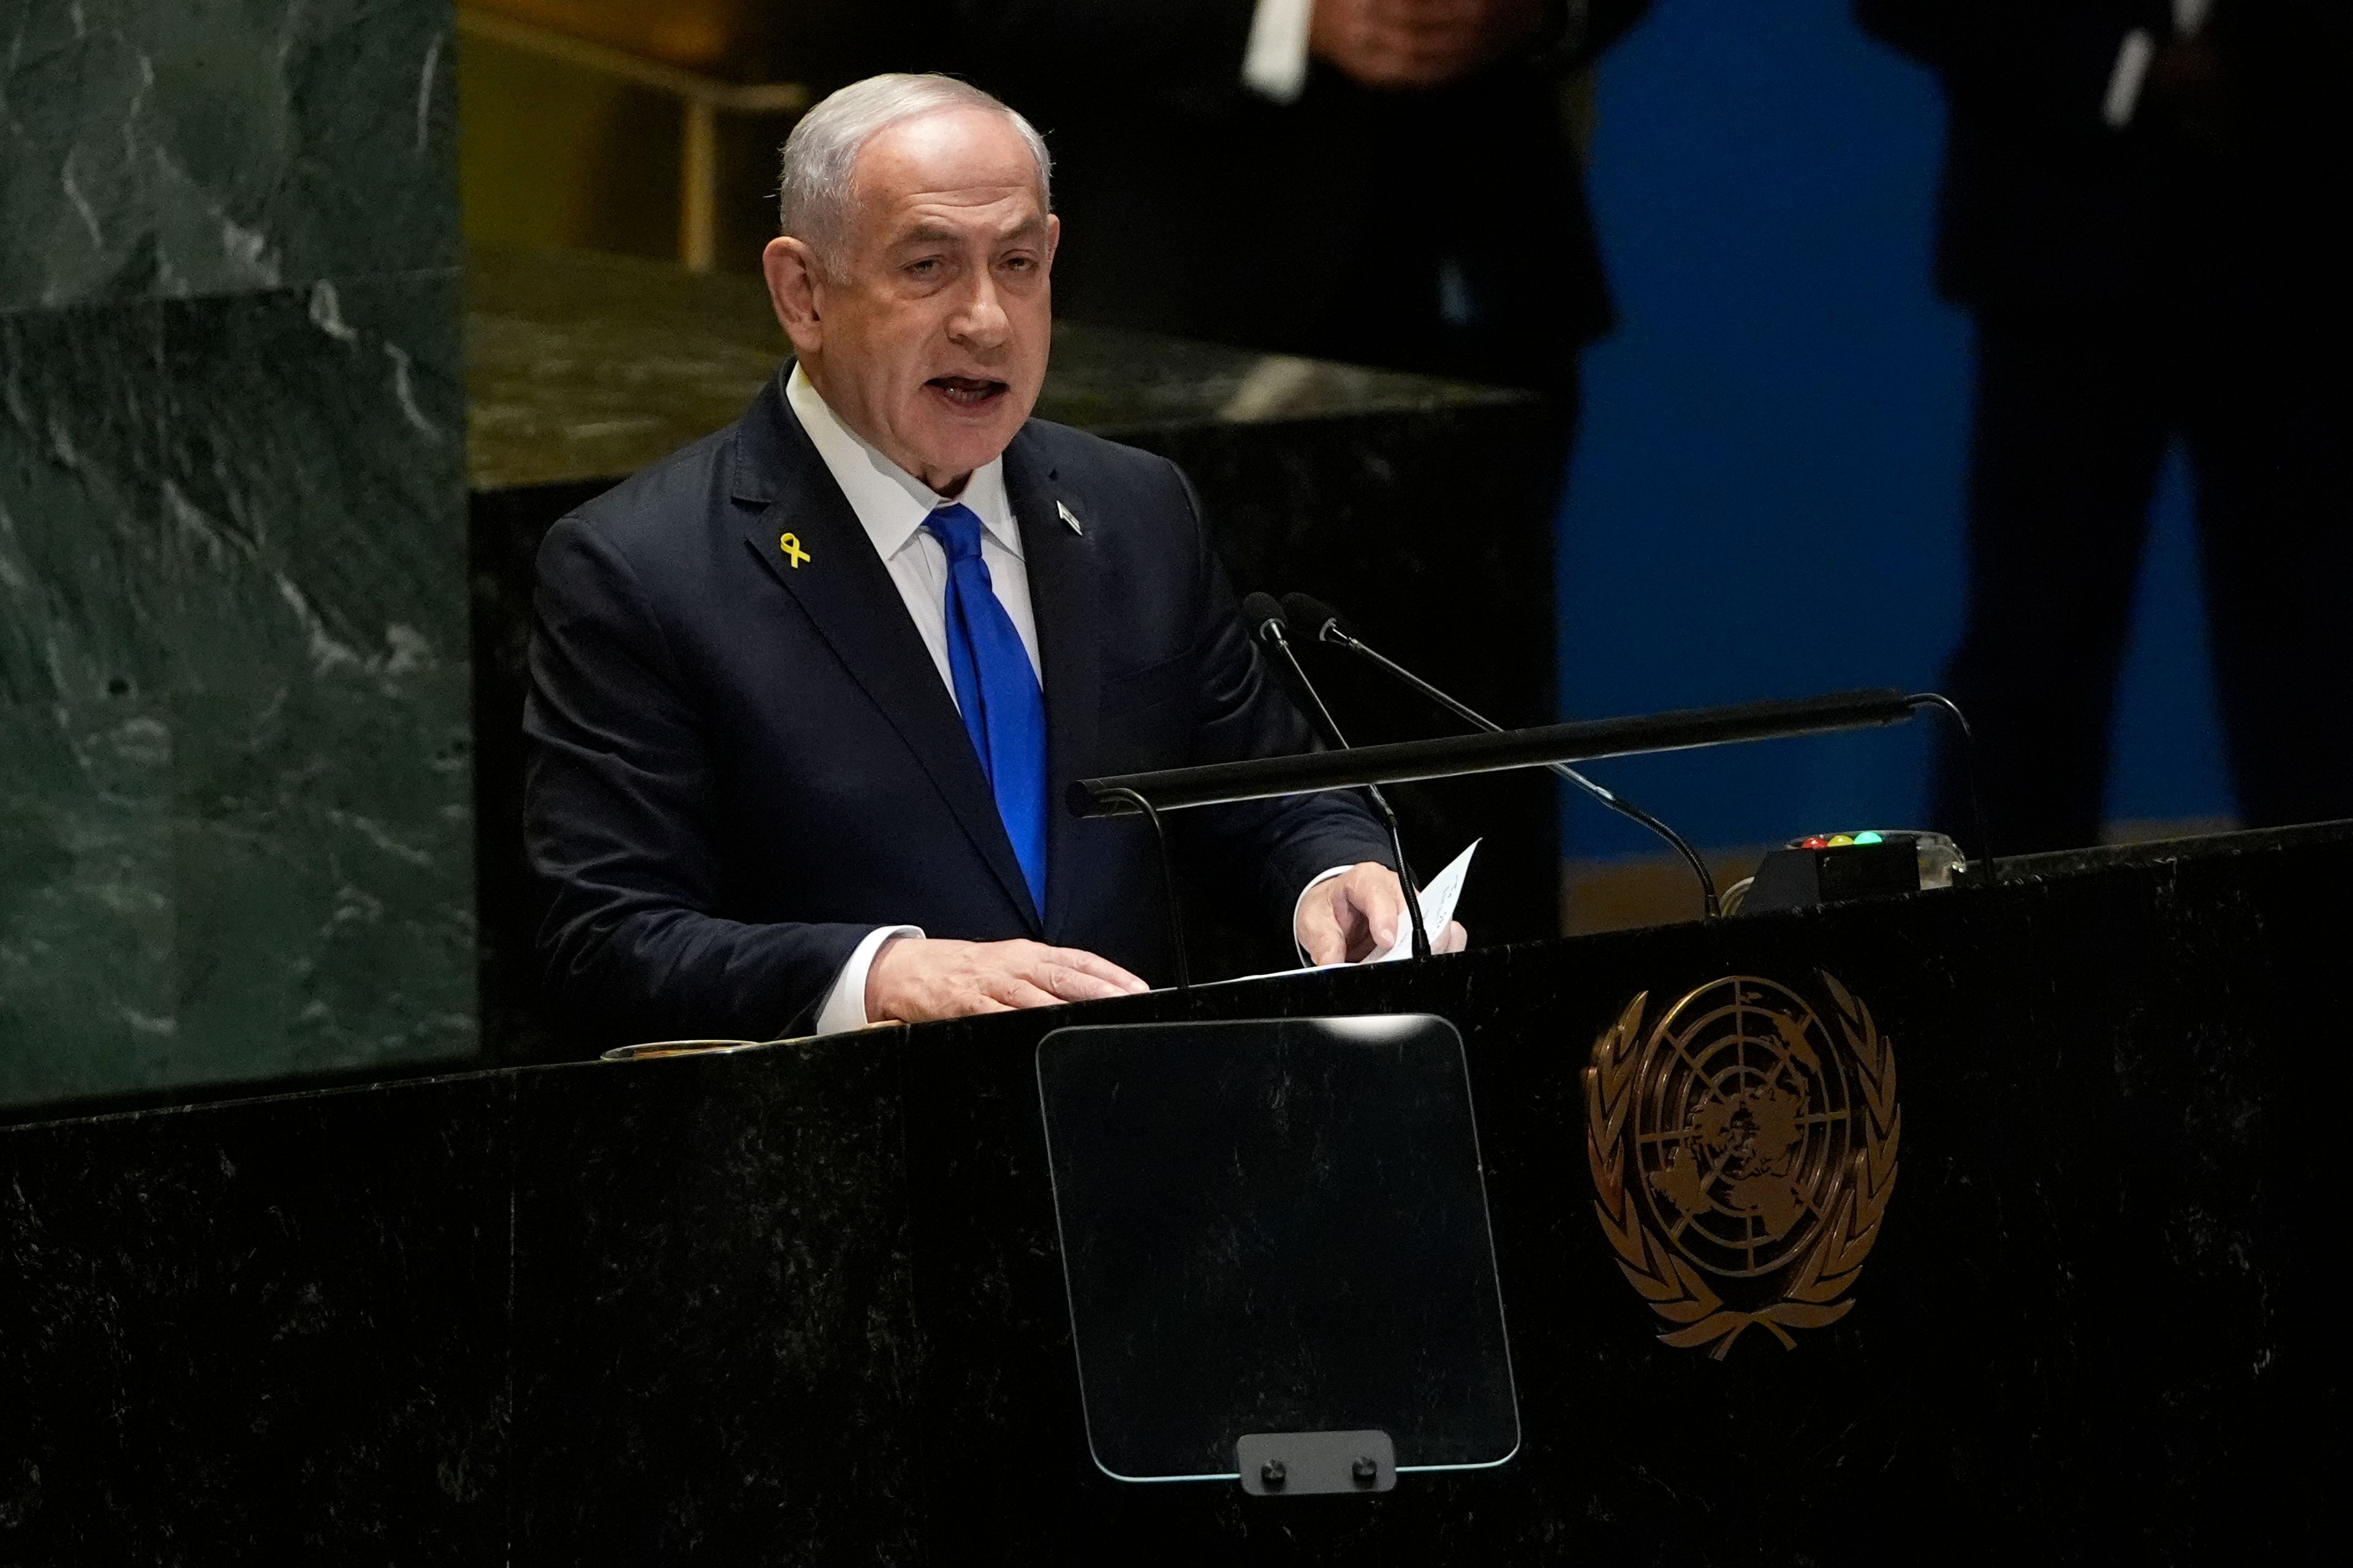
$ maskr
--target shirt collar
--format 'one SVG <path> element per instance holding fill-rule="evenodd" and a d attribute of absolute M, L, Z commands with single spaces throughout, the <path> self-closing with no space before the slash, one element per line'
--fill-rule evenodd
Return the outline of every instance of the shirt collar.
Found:
<path fill-rule="evenodd" d="M 934 510 L 951 502 L 891 460 L 838 418 L 797 361 L 786 385 L 787 402 L 881 557 L 888 560 L 906 545 Z M 1023 553 L 1018 529 L 1007 495 L 1001 455 L 976 470 L 956 499 L 978 517 L 986 531 L 1018 560 Z"/>

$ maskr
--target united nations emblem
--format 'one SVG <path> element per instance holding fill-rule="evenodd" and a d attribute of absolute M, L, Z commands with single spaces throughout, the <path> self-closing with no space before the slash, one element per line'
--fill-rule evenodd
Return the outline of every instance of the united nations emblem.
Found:
<path fill-rule="evenodd" d="M 1588 1157 L 1601 1226 L 1628 1280 L 1672 1328 L 1659 1337 L 1679 1349 L 1709 1345 L 1719 1360 L 1746 1328 L 1759 1323 L 1790 1349 L 1793 1331 L 1826 1326 L 1853 1308 L 1846 1295 L 1876 1240 L 1896 1175 L 1900 1125 L 1894 1058 L 1866 1007 L 1832 976 L 1820 973 L 1836 1033 L 1796 991 L 1752 975 L 1722 979 L 1691 991 L 1643 1031 L 1648 993 L 1638 994 L 1596 1042 L 1585 1076 Z"/>

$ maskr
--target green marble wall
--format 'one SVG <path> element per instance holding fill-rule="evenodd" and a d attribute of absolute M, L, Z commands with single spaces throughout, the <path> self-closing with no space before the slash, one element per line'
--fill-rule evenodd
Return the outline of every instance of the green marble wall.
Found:
<path fill-rule="evenodd" d="M 464 499 L 450 0 L 0 0 L 0 1104 L 47 1101 L 235 1079 L 469 1058 L 476 1048 Z"/>

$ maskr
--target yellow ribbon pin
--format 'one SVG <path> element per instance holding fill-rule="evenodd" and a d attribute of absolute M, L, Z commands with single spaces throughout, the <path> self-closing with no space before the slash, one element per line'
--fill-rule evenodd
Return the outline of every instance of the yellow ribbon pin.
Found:
<path fill-rule="evenodd" d="M 779 546 L 796 571 L 812 558 L 801 546 L 795 533 L 786 531 L 780 536 Z"/>

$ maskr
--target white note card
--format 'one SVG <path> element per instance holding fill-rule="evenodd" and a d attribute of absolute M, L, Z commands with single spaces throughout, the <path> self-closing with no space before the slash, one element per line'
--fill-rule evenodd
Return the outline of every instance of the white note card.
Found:
<path fill-rule="evenodd" d="M 1452 918 L 1475 850 L 1483 840 L 1475 840 L 1420 891 L 1425 927 L 1434 943 Z M 1401 915 L 1398 931 L 1390 943 L 1362 963 L 1396 962 L 1411 957 L 1410 915 Z M 1240 976 L 1201 983 L 1207 987 L 1347 967 L 1344 963 L 1286 971 Z"/>
<path fill-rule="evenodd" d="M 1424 927 L 1434 945 L 1451 919 L 1458 903 L 1473 855 L 1482 840 L 1474 840 L 1422 889 L 1420 896 Z M 1395 936 L 1386 949 L 1377 952 L 1366 962 L 1381 963 L 1411 958 L 1410 913 L 1401 913 Z"/>

